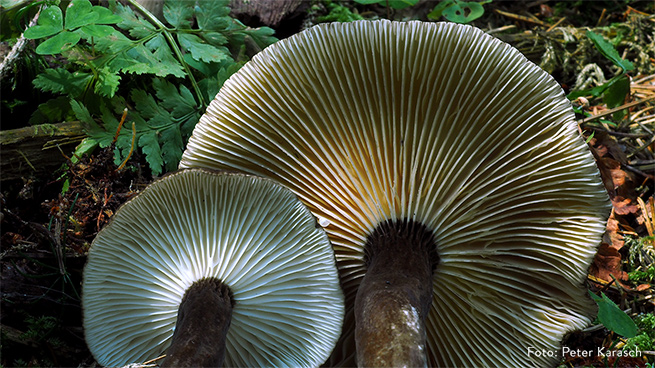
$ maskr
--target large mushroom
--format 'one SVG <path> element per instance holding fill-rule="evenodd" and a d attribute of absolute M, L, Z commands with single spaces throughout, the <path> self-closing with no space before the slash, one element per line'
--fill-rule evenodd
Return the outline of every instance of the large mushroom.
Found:
<path fill-rule="evenodd" d="M 354 334 L 346 328 L 330 364 L 353 365 L 348 359 L 356 344 L 359 366 L 553 366 L 562 339 L 566 332 L 586 326 L 596 311 L 584 288 L 585 275 L 599 242 L 610 206 L 593 159 L 579 133 L 572 109 L 555 80 L 508 45 L 471 26 L 443 23 L 361 21 L 352 23 L 320 25 L 268 47 L 227 81 L 193 132 L 180 166 L 231 169 L 272 178 L 291 188 L 323 223 L 334 248 L 346 299 L 346 326 L 356 325 Z"/>
<path fill-rule="evenodd" d="M 120 208 L 106 227 L 95 237 L 85 266 L 82 300 L 86 340 L 90 350 L 99 363 L 106 366 L 122 366 L 131 362 L 142 362 L 167 353 L 162 366 L 180 367 L 217 366 L 288 366 L 307 367 L 320 365 L 328 358 L 340 334 L 344 307 L 333 253 L 326 235 L 307 208 L 287 189 L 269 180 L 241 174 L 215 173 L 195 169 L 182 171 L 159 179 Z"/>

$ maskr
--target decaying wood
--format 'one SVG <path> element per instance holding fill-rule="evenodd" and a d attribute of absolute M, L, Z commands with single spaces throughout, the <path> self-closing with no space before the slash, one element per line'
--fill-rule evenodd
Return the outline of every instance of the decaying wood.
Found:
<path fill-rule="evenodd" d="M 54 124 L 46 124 L 10 130 L 0 131 L 0 177 L 1 181 L 53 174 L 51 172 L 67 161 L 65 155 L 69 155 L 85 136 L 83 130 L 82 123 L 77 121 Z"/>

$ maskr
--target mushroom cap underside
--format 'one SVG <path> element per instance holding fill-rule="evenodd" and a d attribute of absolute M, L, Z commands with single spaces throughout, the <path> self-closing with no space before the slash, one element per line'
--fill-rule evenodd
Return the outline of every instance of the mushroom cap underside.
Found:
<path fill-rule="evenodd" d="M 363 258 L 365 241 L 378 225 L 390 220 L 409 220 L 422 223 L 433 232 L 440 261 L 434 275 L 434 297 L 427 321 L 429 365 L 447 366 L 539 366 L 555 364 L 557 354 L 528 354 L 528 348 L 557 352 L 564 333 L 587 325 L 595 309 L 582 284 L 601 237 L 610 206 L 591 153 L 581 138 L 568 100 L 555 80 L 513 48 L 473 27 L 448 23 L 363 21 L 320 25 L 271 45 L 227 81 L 193 132 L 180 166 L 228 169 L 269 177 L 289 187 L 310 209 L 325 227 L 334 248 L 346 299 L 346 326 L 353 326 L 352 308 L 357 288 L 366 270 Z M 351 329 L 346 329 L 329 363 L 353 365 L 354 342 Z"/>
<path fill-rule="evenodd" d="M 340 289 L 334 257 L 327 237 L 307 208 L 287 189 L 269 180 L 240 174 L 218 173 L 195 169 L 178 171 L 155 182 L 121 207 L 93 242 L 84 272 L 82 303 L 87 344 L 98 362 L 106 366 L 122 366 L 155 358 L 164 353 L 170 342 L 174 329 L 179 305 L 186 290 L 196 281 L 208 278 L 219 279 L 230 288 L 234 302 L 231 323 L 226 340 L 225 366 L 318 366 L 327 359 L 339 336 L 343 317 L 343 295 Z"/>

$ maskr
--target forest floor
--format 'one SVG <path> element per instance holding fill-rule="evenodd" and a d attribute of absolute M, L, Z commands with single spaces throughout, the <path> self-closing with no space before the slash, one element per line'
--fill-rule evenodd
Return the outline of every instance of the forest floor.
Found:
<path fill-rule="evenodd" d="M 484 14 L 472 24 L 513 45 L 557 79 L 567 93 L 583 91 L 572 100 L 578 112 L 580 129 L 593 152 L 614 207 L 607 225 L 607 232 L 588 274 L 589 290 L 597 294 L 604 293 L 636 322 L 640 330 L 636 337 L 628 339 L 599 324 L 569 336 L 565 343 L 573 350 L 637 348 L 641 353 L 638 357 L 564 356 L 561 365 L 567 367 L 644 367 L 655 364 L 655 275 L 655 202 L 655 7 L 653 1 L 565 1 L 495 1 L 484 4 Z M 56 170 L 2 181 L 0 198 L 1 242 L 0 258 L 2 297 L 1 311 L 2 347 L 0 362 L 3 367 L 25 366 L 90 367 L 96 364 L 85 344 L 81 318 L 80 285 L 87 252 L 95 236 L 122 204 L 154 180 L 143 154 L 135 151 L 123 168 L 115 163 L 112 147 L 108 147 L 71 161 L 72 152 L 61 152 L 64 163 Z M 363 5 L 352 2 L 306 1 L 278 27 L 278 37 L 285 37 L 319 21 L 386 18 L 398 20 L 425 19 L 438 3 L 426 2 L 401 10 L 390 9 L 382 5 Z M 611 41 L 621 60 L 631 61 L 635 68 L 625 74 L 586 36 L 589 29 Z M 624 74 L 628 88 L 617 103 L 607 93 L 592 89 L 620 79 Z M 259 27 L 256 19 L 242 19 Z M 2 115 L 3 124 L 14 117 Z"/>

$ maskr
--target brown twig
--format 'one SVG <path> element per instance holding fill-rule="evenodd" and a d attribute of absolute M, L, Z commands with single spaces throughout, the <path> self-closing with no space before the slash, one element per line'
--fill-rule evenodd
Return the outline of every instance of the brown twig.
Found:
<path fill-rule="evenodd" d="M 587 125 L 583 128 L 592 130 L 606 133 L 610 135 L 621 137 L 632 138 L 641 138 L 650 137 L 650 135 L 645 133 L 640 134 L 636 133 L 627 133 L 611 131 L 604 128 Z"/>
<path fill-rule="evenodd" d="M 566 18 L 567 17 L 563 17 L 560 19 L 554 24 L 547 29 L 546 32 L 550 32 L 551 31 L 561 24 Z"/>
<path fill-rule="evenodd" d="M 641 170 L 637 169 L 634 167 L 630 165 L 623 165 L 626 169 L 644 177 L 644 178 L 648 178 L 651 180 L 655 180 L 655 175 L 646 173 Z"/>
<path fill-rule="evenodd" d="M 655 95 L 646 98 L 641 100 L 631 102 L 615 108 L 607 110 L 599 114 L 587 117 L 581 120 L 578 120 L 578 123 L 581 124 L 607 116 L 619 111 L 641 104 L 655 99 Z"/>
<path fill-rule="evenodd" d="M 537 19 L 533 19 L 529 17 L 524 16 L 511 13 L 499 10 L 500 9 L 495 9 L 494 11 L 499 14 L 513 19 L 531 23 L 539 25 L 548 28 L 550 27 L 550 24 L 549 24 Z"/>

